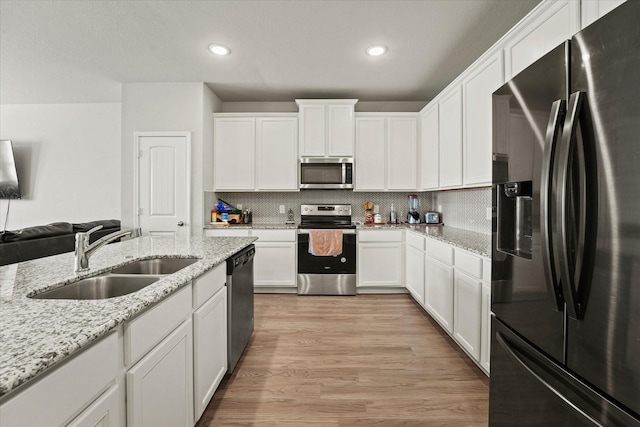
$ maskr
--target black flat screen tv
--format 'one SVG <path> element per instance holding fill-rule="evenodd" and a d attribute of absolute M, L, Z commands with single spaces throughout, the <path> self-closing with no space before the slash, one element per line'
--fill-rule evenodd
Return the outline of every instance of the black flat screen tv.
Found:
<path fill-rule="evenodd" d="M 0 140 L 0 199 L 20 199 L 21 195 L 12 143 L 10 140 Z"/>

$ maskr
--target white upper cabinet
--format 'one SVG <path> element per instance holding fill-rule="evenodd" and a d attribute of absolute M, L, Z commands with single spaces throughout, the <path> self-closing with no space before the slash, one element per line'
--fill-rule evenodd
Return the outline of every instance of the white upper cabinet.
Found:
<path fill-rule="evenodd" d="M 354 151 L 354 107 L 357 100 L 353 99 L 315 99 L 311 100 L 297 99 L 296 102 L 299 107 L 299 153 L 301 157 L 353 157 Z"/>
<path fill-rule="evenodd" d="M 214 187 L 216 191 L 298 191 L 298 165 L 297 114 L 255 115 L 225 113 L 214 116 Z"/>
<path fill-rule="evenodd" d="M 356 143 L 355 168 L 356 174 L 355 189 L 361 191 L 383 191 L 387 190 L 400 191 L 415 191 L 417 183 L 417 163 L 416 159 L 417 145 L 417 113 L 358 113 L 356 117 Z"/>
<path fill-rule="evenodd" d="M 417 114 L 412 114 L 405 116 L 392 116 L 387 118 L 387 189 L 392 190 L 401 190 L 412 191 L 416 189 L 417 181 L 417 161 L 416 157 L 417 149 Z"/>
<path fill-rule="evenodd" d="M 298 101 L 299 107 L 299 118 L 300 122 L 299 135 L 299 150 L 301 156 L 325 156 L 326 150 L 326 106 L 322 104 L 300 104 Z"/>
<path fill-rule="evenodd" d="M 492 181 L 492 93 L 504 83 L 502 51 L 499 51 L 474 66 L 466 75 L 462 82 L 463 94 L 463 182 L 464 186 L 489 185 Z"/>
<path fill-rule="evenodd" d="M 508 81 L 514 76 L 548 52 L 569 38 L 579 30 L 580 12 L 580 2 L 573 0 L 544 1 L 537 7 L 507 35 L 504 51 L 505 55 L 505 76 Z"/>
<path fill-rule="evenodd" d="M 355 100 L 347 100 L 348 102 L 344 105 L 337 105 L 331 104 L 327 105 L 327 142 L 327 156 L 348 157 L 352 157 L 354 152 L 354 110 Z"/>
<path fill-rule="evenodd" d="M 425 191 L 438 189 L 439 185 L 439 113 L 438 103 L 435 103 L 424 110 L 420 116 L 420 166 L 419 171 L 420 181 L 419 190 Z"/>
<path fill-rule="evenodd" d="M 441 96 L 439 104 L 439 168 L 440 188 L 454 188 L 462 186 L 463 181 L 462 172 L 462 153 L 463 149 L 462 138 L 462 93 L 460 85 L 454 85 L 447 89 Z"/>
<path fill-rule="evenodd" d="M 270 117 L 268 118 L 257 118 L 257 155 L 256 159 L 257 169 L 257 190 L 298 190 L 297 153 L 297 145 L 298 122 L 295 117 Z"/>
<path fill-rule="evenodd" d="M 221 118 L 215 117 L 214 122 L 214 186 L 216 190 L 228 190 L 232 191 L 253 190 L 255 186 L 255 118 L 247 117 L 237 117 Z"/>
<path fill-rule="evenodd" d="M 386 180 L 385 142 L 386 138 L 385 131 L 385 118 L 377 116 L 375 117 L 356 117 L 356 144 L 355 167 L 355 189 L 367 191 L 384 189 Z"/>
<path fill-rule="evenodd" d="M 626 1 L 627 0 L 583 0 L 581 4 L 581 28 L 584 28 L 614 9 Z"/>

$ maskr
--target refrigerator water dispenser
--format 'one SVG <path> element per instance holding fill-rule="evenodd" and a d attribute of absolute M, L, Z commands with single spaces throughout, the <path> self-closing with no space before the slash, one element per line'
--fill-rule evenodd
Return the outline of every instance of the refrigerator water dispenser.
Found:
<path fill-rule="evenodd" d="M 532 251 L 532 181 L 523 181 L 521 182 L 511 182 L 498 185 L 497 198 L 497 208 L 498 212 L 497 221 L 497 249 L 503 252 L 524 258 L 531 259 Z"/>

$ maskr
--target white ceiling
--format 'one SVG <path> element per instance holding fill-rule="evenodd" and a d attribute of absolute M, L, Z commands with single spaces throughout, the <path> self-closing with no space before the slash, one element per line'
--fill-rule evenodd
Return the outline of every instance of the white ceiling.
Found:
<path fill-rule="evenodd" d="M 0 103 L 53 103 L 120 102 L 122 82 L 206 82 L 223 101 L 291 101 L 296 98 L 357 98 L 363 101 L 429 101 L 536 5 L 540 0 L 322 1 L 208 1 L 0 0 Z M 365 56 L 364 49 L 375 42 L 385 44 L 390 49 L 386 55 L 374 58 Z M 217 58 L 206 50 L 213 41 L 231 47 L 232 55 Z"/>

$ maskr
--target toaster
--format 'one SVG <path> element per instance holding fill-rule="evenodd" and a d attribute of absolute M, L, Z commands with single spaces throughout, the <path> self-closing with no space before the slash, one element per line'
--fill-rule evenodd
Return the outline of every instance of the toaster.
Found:
<path fill-rule="evenodd" d="M 431 212 L 426 212 L 424 216 L 424 222 L 427 224 L 438 224 L 441 222 L 440 219 L 440 214 L 441 213 L 429 211 Z"/>

